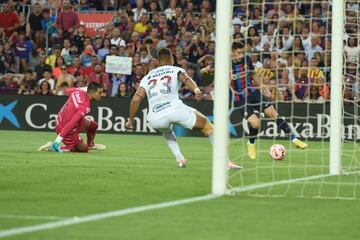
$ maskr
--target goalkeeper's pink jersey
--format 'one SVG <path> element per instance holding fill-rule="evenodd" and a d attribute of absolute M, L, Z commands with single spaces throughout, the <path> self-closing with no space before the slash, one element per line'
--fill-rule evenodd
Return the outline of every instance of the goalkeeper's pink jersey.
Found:
<path fill-rule="evenodd" d="M 69 97 L 68 99 L 59 112 L 56 119 L 56 129 L 60 131 L 59 136 L 64 137 L 69 133 L 73 131 L 78 130 L 78 127 L 81 121 L 90 111 L 90 100 L 87 93 L 79 88 L 68 88 L 65 92 Z"/>

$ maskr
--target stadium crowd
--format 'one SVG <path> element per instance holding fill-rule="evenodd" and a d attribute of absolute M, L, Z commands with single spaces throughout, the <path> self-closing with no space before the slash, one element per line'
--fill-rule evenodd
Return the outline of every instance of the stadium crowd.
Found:
<path fill-rule="evenodd" d="M 203 94 L 200 100 L 212 100 L 214 75 L 215 29 L 215 0 L 139 0 L 99 1 L 95 0 L 31 1 L 1 1 L 0 26 L 0 94 L 55 95 L 62 95 L 65 88 L 75 86 L 82 87 L 91 82 L 100 82 L 104 87 L 104 96 L 119 97 L 131 97 L 143 76 L 158 65 L 156 57 L 157 48 L 167 47 L 172 50 L 176 66 L 183 67 L 202 89 Z M 234 0 L 234 12 L 232 33 L 234 41 L 244 41 L 246 45 L 246 54 L 250 56 L 256 73 L 262 76 L 263 84 L 269 86 L 273 100 L 302 102 L 303 101 L 322 102 L 330 99 L 331 27 L 331 1 Z M 344 98 L 348 100 L 358 99 L 360 77 L 357 65 L 360 49 L 358 42 L 359 0 L 347 0 L 346 5 L 346 32 L 344 36 L 345 50 Z M 114 17 L 94 38 L 88 36 L 84 25 L 80 24 L 78 12 L 94 11 L 113 10 Z M 104 71 L 108 56 L 123 56 L 132 58 L 132 75 L 109 74 Z M 194 94 L 185 88 L 181 88 L 180 93 L 182 99 L 195 99 Z M 199 71 L 205 67 L 210 71 Z"/>

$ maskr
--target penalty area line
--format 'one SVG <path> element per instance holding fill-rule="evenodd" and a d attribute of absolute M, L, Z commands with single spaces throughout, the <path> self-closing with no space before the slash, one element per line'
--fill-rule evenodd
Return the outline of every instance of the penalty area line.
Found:
<path fill-rule="evenodd" d="M 90 222 L 97 221 L 114 217 L 122 216 L 136 213 L 159 209 L 186 204 L 214 199 L 222 196 L 219 195 L 213 195 L 208 195 L 178 200 L 161 203 L 142 206 L 124 209 L 107 212 L 101 213 L 80 217 L 75 217 L 53 222 L 35 225 L 23 227 L 9 229 L 0 231 L 0 238 L 8 237 L 22 234 L 35 232 L 52 229 L 78 224 Z"/>

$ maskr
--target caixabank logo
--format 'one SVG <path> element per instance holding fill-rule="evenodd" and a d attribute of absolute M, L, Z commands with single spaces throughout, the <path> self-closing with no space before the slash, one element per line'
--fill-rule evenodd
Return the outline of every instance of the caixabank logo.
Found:
<path fill-rule="evenodd" d="M 0 125 L 5 119 L 7 120 L 13 125 L 17 128 L 20 128 L 20 125 L 14 113 L 13 114 L 13 109 L 14 109 L 17 103 L 17 101 L 14 101 L 7 105 L 4 105 L 0 103 Z"/>

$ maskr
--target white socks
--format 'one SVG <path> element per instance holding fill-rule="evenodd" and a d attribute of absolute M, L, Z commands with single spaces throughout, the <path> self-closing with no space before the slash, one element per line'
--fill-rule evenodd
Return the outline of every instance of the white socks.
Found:
<path fill-rule="evenodd" d="M 173 131 L 172 130 L 168 132 L 163 132 L 163 136 L 165 139 L 167 144 L 175 157 L 177 161 L 183 160 L 185 159 L 181 152 L 179 145 L 176 140 L 176 137 Z"/>

